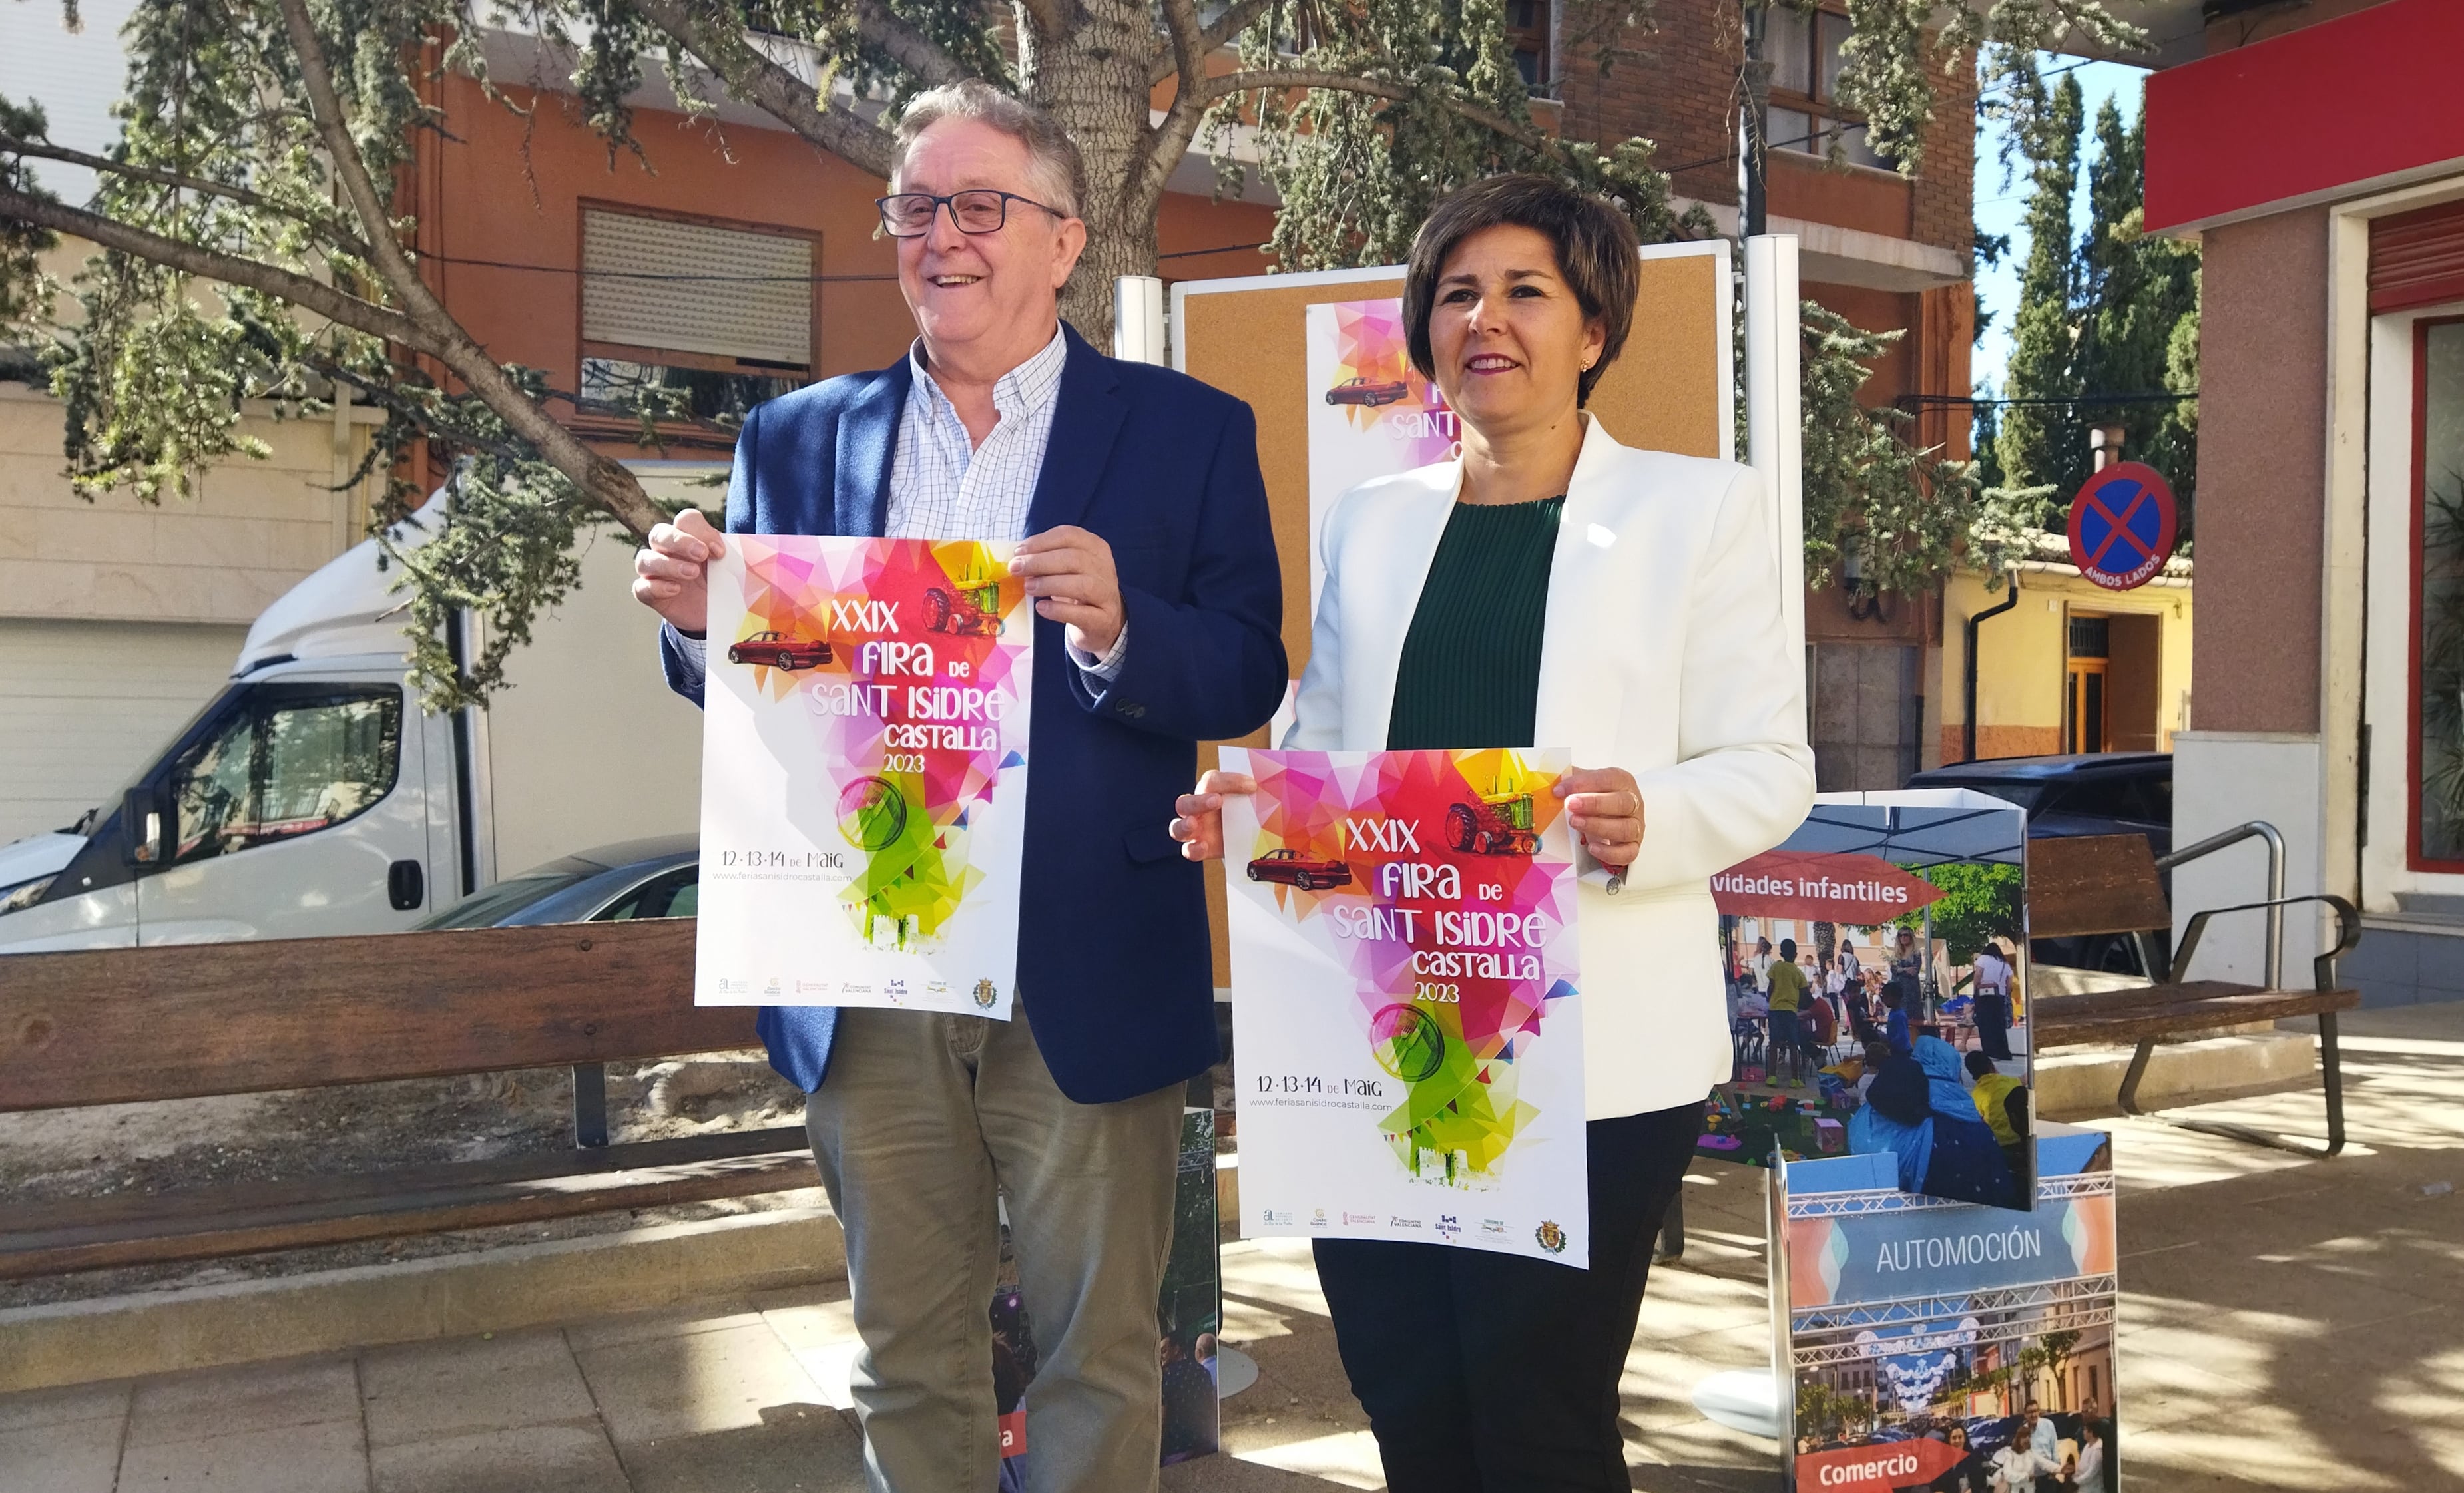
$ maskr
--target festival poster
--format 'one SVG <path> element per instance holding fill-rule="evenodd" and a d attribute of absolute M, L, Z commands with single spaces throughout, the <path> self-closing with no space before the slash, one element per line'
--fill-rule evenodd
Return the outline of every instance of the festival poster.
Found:
<path fill-rule="evenodd" d="M 1515 1254 L 1583 1267 L 1588 1263 L 1588 1211 L 1573 853 L 1555 780 L 1571 767 L 1566 751 L 1266 752 L 1225 748 L 1221 766 L 1255 778 L 1257 793 L 1225 800 L 1243 1235 L 1407 1241 Z"/>
<path fill-rule="evenodd" d="M 1772 1295 L 1784 1336 L 1778 1369 L 1790 1485 L 1806 1493 L 1879 1493 L 1922 1488 L 2057 1488 L 2108 1493 L 2119 1486 L 2115 1358 L 2118 1244 L 2110 1139 L 2101 1131 L 2046 1124 L 2038 1136 L 2042 1161 L 2034 1210 L 2016 1213 L 1904 1193 L 1889 1155 L 1852 1155 L 1779 1164 L 1771 1184 L 1781 1247 L 1772 1251 Z"/>
<path fill-rule="evenodd" d="M 2025 813 L 2005 801 L 1971 793 L 1922 790 L 1823 796 L 1783 845 L 1713 877 L 1733 1046 L 1732 1080 L 1716 1087 L 1698 1150 L 1707 1156 L 1754 1164 L 1890 1150 L 1899 1159 L 1905 1190 L 2013 1209 L 2031 1205 L 2031 1046 L 2026 994 Z M 1873 1102 L 1884 1066 L 1895 1062 L 1918 1068 Z M 1774 978 L 1773 970 L 1792 962 L 1797 977 Z"/>
<path fill-rule="evenodd" d="M 1309 500 L 1310 608 L 1313 615 L 1324 574 L 1319 538 L 1327 516 L 1341 494 L 1362 482 L 1453 458 L 1459 448 L 1456 419 L 1438 388 L 1410 364 L 1399 297 L 1312 304 L 1306 308 Z"/>
<path fill-rule="evenodd" d="M 1031 709 L 1031 616 L 1006 543 L 750 535 L 732 537 L 725 558 L 711 569 L 696 1003 L 896 1007 L 1010 1018 L 1015 985 L 1018 895 Z"/>

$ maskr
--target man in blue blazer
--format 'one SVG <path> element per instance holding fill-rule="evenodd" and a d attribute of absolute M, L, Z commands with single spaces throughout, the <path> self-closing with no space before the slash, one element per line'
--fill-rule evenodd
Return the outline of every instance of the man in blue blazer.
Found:
<path fill-rule="evenodd" d="M 875 1009 L 767 1008 L 759 1026 L 777 1070 L 805 1089 L 815 1157 L 846 1234 L 853 1311 L 864 1345 L 852 1379 L 873 1488 L 916 1493 L 991 1489 L 999 1462 L 987 1314 L 996 1265 L 995 1199 L 1004 1197 L 1040 1366 L 1026 1398 L 1029 1486 L 1112 1493 L 1155 1485 L 1160 1409 L 1155 1303 L 1169 1243 L 1183 1082 L 1218 1061 L 1203 883 L 1167 831 L 1202 739 L 1240 736 L 1265 723 L 1284 695 L 1280 578 L 1248 407 L 1177 373 L 1102 357 L 1057 319 L 1057 296 L 1085 242 L 1076 147 L 1041 112 L 978 82 L 919 95 L 899 121 L 900 164 L 881 208 L 920 338 L 910 357 L 885 370 L 832 379 L 759 406 L 739 434 L 725 516 L 727 532 L 1021 539 L 1014 567 L 1036 601 L 1033 754 L 1025 813 L 1016 1021 Z M 706 664 L 706 565 L 726 540 L 691 511 L 652 532 L 634 592 L 663 616 L 662 659 L 671 686 L 699 701 Z"/>

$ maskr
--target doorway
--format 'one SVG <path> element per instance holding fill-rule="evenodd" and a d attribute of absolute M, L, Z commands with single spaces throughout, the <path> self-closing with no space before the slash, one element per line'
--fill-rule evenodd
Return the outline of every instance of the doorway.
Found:
<path fill-rule="evenodd" d="M 2067 753 L 2152 752 L 2163 748 L 2160 725 L 2161 618 L 2149 613 L 2072 614 L 2067 617 L 2062 750 Z"/>
<path fill-rule="evenodd" d="M 2073 616 L 2068 619 L 2063 721 L 2063 752 L 2070 754 L 2102 753 L 2111 750 L 2106 688 L 2110 663 L 2110 626 L 2106 617 Z"/>

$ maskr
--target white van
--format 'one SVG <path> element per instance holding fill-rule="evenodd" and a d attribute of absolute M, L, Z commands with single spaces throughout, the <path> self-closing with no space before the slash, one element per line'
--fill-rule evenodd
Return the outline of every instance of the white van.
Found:
<path fill-rule="evenodd" d="M 91 811 L 77 829 L 0 845 L 0 953 L 369 933 L 406 929 L 510 871 L 604 842 L 693 831 L 698 820 L 700 713 L 664 687 L 655 651 L 656 618 L 630 599 L 631 543 L 603 536 L 583 555 L 583 584 L 554 613 L 539 619 L 491 709 L 430 715 L 407 688 L 399 571 L 380 571 L 376 542 L 364 541 L 310 576 L 268 609 L 250 631 L 229 685 L 151 759 L 117 801 Z"/>

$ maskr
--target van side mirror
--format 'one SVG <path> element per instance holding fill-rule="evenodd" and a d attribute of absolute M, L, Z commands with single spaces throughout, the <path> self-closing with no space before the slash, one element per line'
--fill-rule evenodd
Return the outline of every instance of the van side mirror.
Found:
<path fill-rule="evenodd" d="M 158 867 L 168 863 L 169 857 L 164 814 L 158 791 L 150 785 L 129 789 L 124 797 L 121 816 L 126 858 L 130 865 Z"/>

